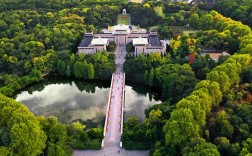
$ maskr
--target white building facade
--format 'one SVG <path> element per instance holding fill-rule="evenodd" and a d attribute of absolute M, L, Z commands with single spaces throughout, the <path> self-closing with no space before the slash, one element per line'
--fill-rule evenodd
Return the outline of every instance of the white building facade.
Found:
<path fill-rule="evenodd" d="M 118 25 L 112 27 L 108 26 L 108 29 L 104 29 L 98 34 L 93 34 L 92 32 L 88 33 L 85 34 L 81 42 L 78 47 L 78 53 L 90 54 L 94 54 L 100 51 L 106 50 L 106 48 L 109 44 L 110 42 L 114 42 L 118 46 L 124 46 L 130 43 L 132 43 L 134 47 L 134 55 L 137 56 L 141 54 L 148 54 L 152 52 L 154 53 L 161 52 L 163 55 L 166 51 L 166 42 L 159 41 L 159 37 L 157 31 L 151 31 L 148 33 L 146 29 L 142 29 L 136 26 L 132 25 L 126 25 L 122 24 L 122 25 L 118 24 Z"/>

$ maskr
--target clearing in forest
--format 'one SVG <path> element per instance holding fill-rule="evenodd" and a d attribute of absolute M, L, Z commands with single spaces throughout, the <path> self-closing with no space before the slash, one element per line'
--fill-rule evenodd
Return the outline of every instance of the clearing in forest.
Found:
<path fill-rule="evenodd" d="M 199 30 L 191 28 L 192 27 L 182 26 L 170 26 L 171 30 L 172 28 L 173 34 L 174 36 L 183 35 L 191 33 L 195 33 L 199 31 Z"/>

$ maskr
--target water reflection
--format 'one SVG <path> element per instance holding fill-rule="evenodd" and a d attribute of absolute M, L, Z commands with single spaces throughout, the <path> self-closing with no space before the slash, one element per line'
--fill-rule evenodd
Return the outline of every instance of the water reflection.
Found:
<path fill-rule="evenodd" d="M 127 82 L 125 88 L 125 108 L 126 110 L 125 115 L 125 119 L 126 119 L 132 116 L 137 116 L 137 117 L 140 121 L 144 121 L 145 116 L 144 112 L 146 108 L 147 109 L 152 105 L 161 103 L 161 94 L 160 90 L 149 87 L 142 85 L 137 84 L 132 82 Z"/>
<path fill-rule="evenodd" d="M 95 125 L 103 124 L 105 116 L 107 105 L 110 83 L 110 81 L 91 81 L 61 78 L 56 78 L 49 78 L 39 83 L 30 86 L 19 92 L 16 96 L 16 100 L 21 102 L 25 104 L 36 116 L 43 115 L 47 117 L 51 115 L 56 116 L 61 123 L 70 123 L 76 120 L 81 120 L 90 124 L 96 123 Z M 125 118 L 135 115 L 142 121 L 144 120 L 144 110 L 150 106 L 161 102 L 159 99 L 160 92 L 147 87 L 128 82 L 126 85 L 126 109 Z"/>

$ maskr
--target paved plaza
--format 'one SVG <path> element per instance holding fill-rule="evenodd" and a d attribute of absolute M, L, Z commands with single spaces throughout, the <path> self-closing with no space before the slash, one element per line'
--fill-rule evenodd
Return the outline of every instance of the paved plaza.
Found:
<path fill-rule="evenodd" d="M 105 147 L 100 150 L 89 150 L 81 151 L 75 150 L 74 152 L 74 156 L 149 156 L 149 151 L 134 151 L 121 149 L 118 147 Z"/>

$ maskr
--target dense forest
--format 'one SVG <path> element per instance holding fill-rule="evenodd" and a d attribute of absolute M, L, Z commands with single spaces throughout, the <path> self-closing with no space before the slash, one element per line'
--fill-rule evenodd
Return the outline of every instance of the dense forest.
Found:
<path fill-rule="evenodd" d="M 0 113 L 0 153 L 4 155 L 71 155 L 73 149 L 99 149 L 103 135 L 103 127 L 89 128 L 79 122 L 75 122 L 69 125 L 60 124 L 54 116 L 47 118 L 42 116 L 36 117 L 22 104 L 10 98 L 20 89 L 29 84 L 40 81 L 47 75 L 58 75 L 86 79 L 110 79 L 115 68 L 114 57 L 111 52 L 103 51 L 93 55 L 75 55 L 76 48 L 86 31 L 98 32 L 109 25 L 116 24 L 117 16 L 124 7 L 131 15 L 132 19 L 131 23 L 148 29 L 157 28 L 160 33 L 160 38 L 169 38 L 170 42 L 165 57 L 159 53 L 140 56 L 136 58 L 128 54 L 124 67 L 127 79 L 162 89 L 164 103 L 155 105 L 145 111 L 146 117 L 145 122 L 140 123 L 135 116 L 125 121 L 122 139 L 124 148 L 129 149 L 150 149 L 153 156 L 174 155 L 238 155 L 243 156 L 252 154 L 252 125 L 251 121 L 252 83 L 252 69 L 251 60 L 252 50 L 251 13 L 252 13 L 250 0 L 224 0 L 209 6 L 202 3 L 189 6 L 186 2 L 172 3 L 165 1 L 149 1 L 143 4 L 128 3 L 120 0 L 72 0 L 58 1 L 50 0 L 46 1 L 36 0 L 0 0 Z M 201 51 L 205 48 L 211 49 L 217 52 L 226 51 L 232 55 L 231 57 L 225 56 L 221 57 L 218 62 L 210 59 L 209 55 L 201 56 Z M 193 29 L 192 33 L 180 33 L 176 29 L 182 27 Z"/>
<path fill-rule="evenodd" d="M 53 117 L 46 118 L 42 117 L 34 117 L 24 105 L 6 97 L 7 96 L 12 97 L 16 91 L 30 84 L 40 81 L 47 75 L 59 75 L 78 78 L 89 79 L 110 79 L 115 67 L 114 58 L 113 54 L 103 51 L 93 55 L 75 55 L 76 49 L 83 35 L 87 31 L 98 32 L 109 25 L 116 25 L 117 15 L 124 8 L 131 10 L 134 15 L 132 19 L 132 23 L 139 24 L 137 18 L 142 17 L 156 17 L 151 20 L 142 21 L 140 24 L 144 27 L 155 24 L 160 18 L 155 13 L 153 8 L 135 4 L 126 4 L 126 1 L 117 0 L 99 1 L 91 1 L 87 0 L 79 1 L 45 1 L 37 0 L 33 1 L 25 0 L 16 0 L 4 1 L 0 0 L 0 87 L 1 97 L 0 153 L 4 155 L 37 155 L 42 153 L 45 155 L 71 155 L 73 149 L 99 149 L 101 144 L 103 129 L 102 127 L 88 129 L 81 123 L 75 122 L 70 125 L 65 125 L 58 123 L 57 118 Z M 23 144 L 25 139 L 30 144 Z M 113 47 L 107 47 L 113 51 Z"/>
<path fill-rule="evenodd" d="M 251 102 L 252 75 L 251 56 L 252 52 L 251 45 L 251 31 L 250 27 L 240 22 L 224 16 L 217 12 L 197 9 L 190 13 L 186 20 L 190 26 L 198 30 L 194 33 L 185 34 L 177 36 L 169 33 L 168 35 L 173 37 L 171 40 L 167 56 L 161 58 L 156 54 L 151 54 L 147 56 L 143 55 L 137 58 L 128 56 L 124 69 L 129 78 L 136 81 L 145 80 L 146 84 L 162 88 L 163 92 L 163 97 L 166 102 L 153 106 L 146 111 L 146 118 L 144 123 L 139 122 L 137 118 L 133 117 L 127 120 L 124 125 L 125 129 L 123 135 L 124 147 L 127 149 L 152 149 L 151 154 L 156 156 L 169 155 L 250 155 L 252 151 L 251 146 L 251 126 L 250 122 Z M 208 48 L 216 51 L 227 51 L 234 55 L 229 58 L 226 56 L 220 58 L 218 62 L 211 60 L 209 56 L 200 56 L 201 48 Z M 223 1 L 215 4 L 213 7 L 220 6 L 230 1 Z M 248 1 L 238 2 L 245 6 Z M 218 8 L 223 11 L 228 7 Z M 244 20 L 238 17 L 235 17 L 240 20 Z"/>
<path fill-rule="evenodd" d="M 252 4 L 250 0 L 242 0 L 244 1 L 236 0 L 223 0 L 219 2 L 214 4 L 212 8 L 219 12 L 223 15 L 231 18 L 235 20 L 241 21 L 241 22 L 250 26 L 251 28 L 252 24 Z"/>

